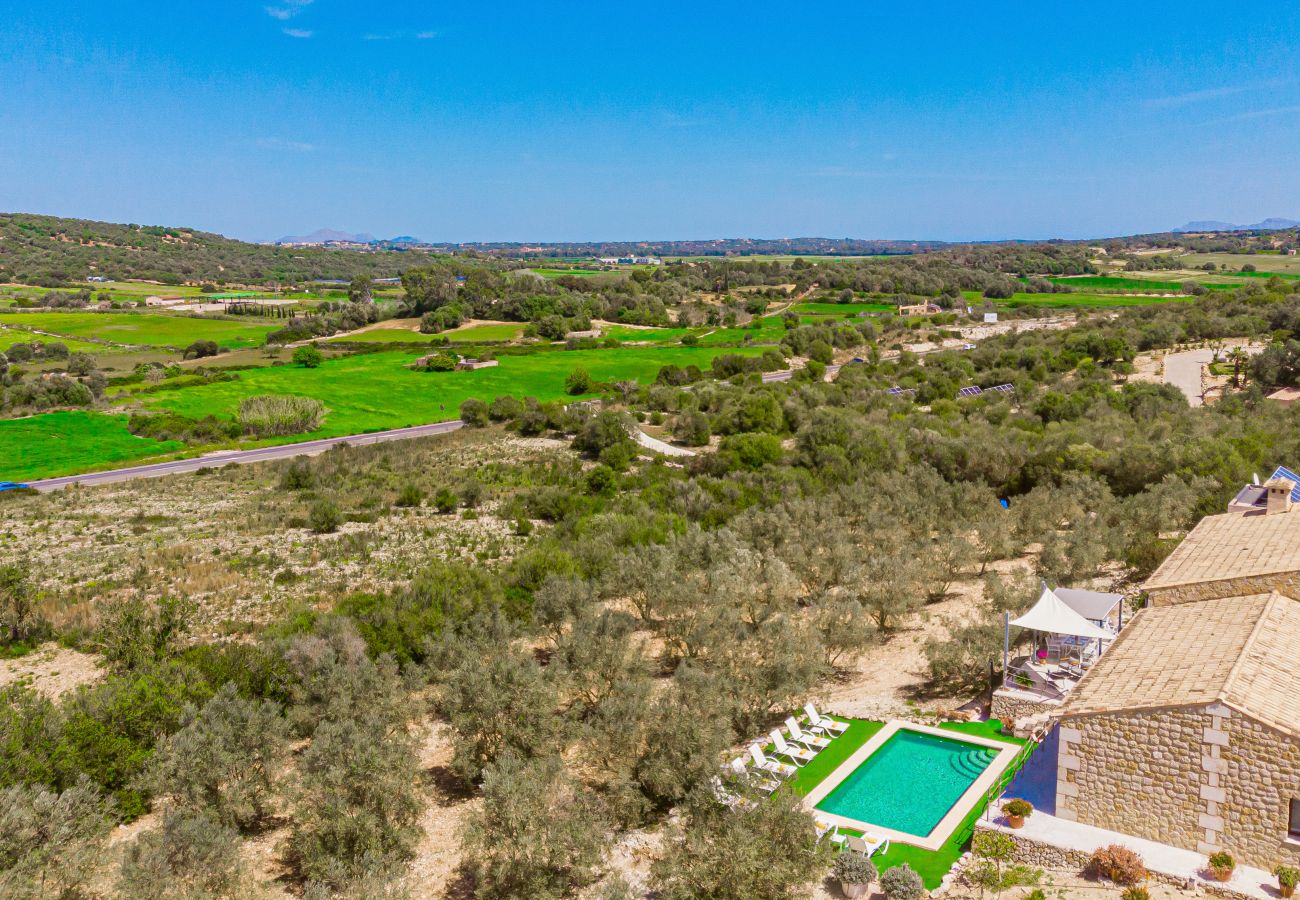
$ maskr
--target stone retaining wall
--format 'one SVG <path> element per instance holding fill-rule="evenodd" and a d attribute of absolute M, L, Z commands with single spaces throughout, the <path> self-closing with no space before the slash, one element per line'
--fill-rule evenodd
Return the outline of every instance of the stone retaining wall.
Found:
<path fill-rule="evenodd" d="M 1021 834 L 1002 830 L 981 821 L 976 823 L 976 831 L 987 831 L 1009 835 L 1017 847 L 1012 860 L 1021 864 L 1046 870 L 1071 871 L 1082 874 L 1090 860 L 1091 854 L 1076 849 L 1059 847 L 1027 837 Z M 1226 885 L 1197 879 L 1192 882 L 1207 893 L 1236 900 L 1245 896 L 1255 900 L 1254 896 L 1236 891 Z M 1148 870 L 1148 881 L 1181 889 L 1188 887 L 1189 879 Z"/>
<path fill-rule="evenodd" d="M 999 720 L 1009 729 L 1012 723 L 1021 719 L 1059 709 L 1059 705 L 1048 704 L 1018 696 L 1010 696 L 994 691 L 991 708 L 991 717 Z"/>

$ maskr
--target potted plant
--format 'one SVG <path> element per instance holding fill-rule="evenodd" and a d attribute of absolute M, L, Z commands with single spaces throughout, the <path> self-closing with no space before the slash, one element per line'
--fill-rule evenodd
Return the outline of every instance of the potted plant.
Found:
<path fill-rule="evenodd" d="M 1011 828 L 1016 829 L 1022 828 L 1025 822 L 1025 818 L 1032 814 L 1034 808 L 1029 801 L 1022 799 L 1012 799 L 1003 804 L 1001 808 L 1003 813 L 1006 817 Z"/>
<path fill-rule="evenodd" d="M 1279 892 L 1283 898 L 1291 898 L 1295 892 L 1296 887 L 1300 882 L 1300 868 L 1281 864 L 1275 868 L 1273 874 L 1277 877 L 1279 885 Z"/>
<path fill-rule="evenodd" d="M 833 873 L 840 883 L 843 893 L 850 898 L 857 898 L 863 896 L 877 876 L 877 871 L 873 863 L 866 857 L 856 852 L 844 851 L 839 854 L 833 863 Z"/>
<path fill-rule="evenodd" d="M 1235 858 L 1228 851 L 1219 851 L 1210 855 L 1208 859 L 1210 873 L 1215 881 L 1226 882 L 1231 879 L 1235 866 Z"/>

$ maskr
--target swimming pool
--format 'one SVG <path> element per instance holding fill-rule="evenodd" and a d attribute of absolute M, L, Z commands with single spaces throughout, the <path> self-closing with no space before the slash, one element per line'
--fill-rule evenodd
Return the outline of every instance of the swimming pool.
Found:
<path fill-rule="evenodd" d="M 891 721 L 821 782 L 804 799 L 819 816 L 841 826 L 929 849 L 938 849 L 979 802 L 1016 755 L 1020 747 L 1008 743 L 900 721 Z"/>

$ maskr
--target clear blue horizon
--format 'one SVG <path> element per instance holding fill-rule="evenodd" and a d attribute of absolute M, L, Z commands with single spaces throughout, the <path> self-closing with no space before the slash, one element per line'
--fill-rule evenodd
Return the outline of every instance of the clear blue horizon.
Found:
<path fill-rule="evenodd" d="M 427 4 L 289 0 L 104 4 L 53 0 L 5 8 L 7 51 L 0 60 L 0 210 L 193 227 L 261 241 L 325 228 L 438 241 L 651 240 L 798 236 L 956 240 L 1080 238 L 1163 231 L 1200 218 L 1247 224 L 1271 216 L 1300 218 L 1300 9 L 1278 4 L 1249 8 L 1190 0 L 1175 4 L 1094 3 L 1068 14 L 1053 4 L 935 2 L 918 11 L 907 4 L 824 3 L 811 14 L 772 4 L 660 4 L 651 14 L 584 4 L 496 4 L 488 14 Z"/>

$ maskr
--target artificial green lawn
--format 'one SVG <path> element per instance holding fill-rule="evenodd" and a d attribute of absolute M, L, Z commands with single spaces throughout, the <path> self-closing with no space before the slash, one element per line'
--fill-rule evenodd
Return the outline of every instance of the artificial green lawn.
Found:
<path fill-rule="evenodd" d="M 488 401 L 499 395 L 532 396 L 544 401 L 566 399 L 565 378 L 576 368 L 585 368 L 595 381 L 653 380 L 662 365 L 697 365 L 707 370 L 713 357 L 724 352 L 757 353 L 757 349 L 728 350 L 678 347 L 650 348 L 626 347 L 583 351 L 547 351 L 524 355 L 502 355 L 498 366 L 474 371 L 422 372 L 407 368 L 419 351 L 392 351 L 355 355 L 327 361 L 314 370 L 291 365 L 240 371 L 238 380 L 154 393 L 141 401 L 149 408 L 165 408 L 197 419 L 210 414 L 229 418 L 243 397 L 259 394 L 294 394 L 319 398 L 329 410 L 321 429 L 301 439 L 360 433 L 456 419 L 461 402 L 472 397 Z"/>
<path fill-rule="evenodd" d="M 872 860 L 880 872 L 906 862 L 920 875 L 927 889 L 935 889 L 969 844 L 973 824 L 985 810 L 983 804 L 978 804 L 938 851 L 931 851 L 892 841 L 888 851 L 873 856 Z M 851 724 L 845 733 L 833 739 L 830 745 L 805 765 L 787 782 L 801 797 L 822 781 L 884 726 L 882 722 L 837 717 Z M 942 723 L 938 728 L 1023 746 L 1027 741 L 1000 733 L 1003 724 L 996 719 L 985 722 Z"/>
<path fill-rule="evenodd" d="M 111 463 L 124 463 L 185 448 L 181 442 L 161 442 L 136 436 L 127 431 L 127 417 L 84 411 L 59 411 L 21 419 L 0 420 L 0 481 L 24 481 L 84 470 Z"/>
<path fill-rule="evenodd" d="M 184 347 L 198 340 L 211 340 L 228 349 L 253 348 L 263 345 L 266 335 L 282 326 L 232 320 L 152 313 L 35 312 L 4 314 L 3 323 L 22 325 L 76 338 L 93 338 L 131 344 L 158 346 Z"/>

